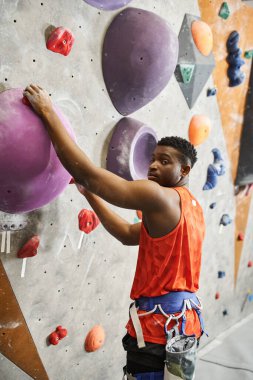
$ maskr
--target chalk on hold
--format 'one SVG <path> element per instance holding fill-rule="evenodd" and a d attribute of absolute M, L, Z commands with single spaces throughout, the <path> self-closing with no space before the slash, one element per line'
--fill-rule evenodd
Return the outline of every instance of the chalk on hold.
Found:
<path fill-rule="evenodd" d="M 30 239 L 30 240 L 26 242 L 24 246 L 18 251 L 17 256 L 19 258 L 23 258 L 21 259 L 32 257 L 36 255 L 37 255 L 37 250 L 39 246 L 40 242 L 40 238 L 37 234 Z"/>
<path fill-rule="evenodd" d="M 241 232 L 239 232 L 237 238 L 238 241 L 243 241 L 244 239 L 244 234 Z"/>
<path fill-rule="evenodd" d="M 179 67 L 183 81 L 183 83 L 187 84 L 190 83 L 190 82 L 192 78 L 195 66 L 194 64 L 179 64 Z"/>
<path fill-rule="evenodd" d="M 218 278 L 222 278 L 225 277 L 225 271 L 218 271 Z"/>
<path fill-rule="evenodd" d="M 227 226 L 227 225 L 232 223 L 232 220 L 228 214 L 223 214 L 220 220 L 220 225 Z"/>
<path fill-rule="evenodd" d="M 57 28 L 53 30 L 48 39 L 46 45 L 47 49 L 60 54 L 67 56 L 70 52 L 72 48 L 75 38 L 73 34 L 69 29 L 62 27 L 57 27 Z"/>
<path fill-rule="evenodd" d="M 100 325 L 95 325 L 89 332 L 86 337 L 85 342 L 85 351 L 88 352 L 93 352 L 101 348 L 105 341 L 105 332 L 102 326 Z"/>
<path fill-rule="evenodd" d="M 213 96 L 216 95 L 217 91 L 217 89 L 215 88 L 209 88 L 207 91 L 207 97 Z"/>
<path fill-rule="evenodd" d="M 219 12 L 219 16 L 224 19 L 226 20 L 229 17 L 230 13 L 230 12 L 227 2 L 223 2 L 220 8 Z"/>
<path fill-rule="evenodd" d="M 245 58 L 249 59 L 253 58 L 253 49 L 251 50 L 245 51 L 244 56 Z"/>

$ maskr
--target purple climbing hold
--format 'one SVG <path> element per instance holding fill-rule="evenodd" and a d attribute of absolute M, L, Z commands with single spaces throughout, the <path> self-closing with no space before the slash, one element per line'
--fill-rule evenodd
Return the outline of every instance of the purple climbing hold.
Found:
<path fill-rule="evenodd" d="M 124 115 L 128 115 L 142 107 L 154 99 L 164 88 L 168 83 L 174 72 L 178 57 L 178 39 L 165 20 L 151 12 L 136 8 L 126 8 L 114 18 L 106 33 L 104 41 L 102 63 L 104 80 L 110 97 L 113 104 L 120 114 Z"/>
<path fill-rule="evenodd" d="M 107 169 L 116 174 L 128 180 L 134 180 L 147 178 L 147 173 L 151 157 L 152 154 L 157 144 L 157 137 L 155 131 L 151 128 L 140 122 L 132 118 L 122 118 L 116 125 L 109 145 L 107 157 Z"/>
<path fill-rule="evenodd" d="M 22 100 L 23 96 L 23 89 L 10 89 L 0 93 L 0 132 L 1 136 L 0 147 L 0 210 L 9 213 L 17 214 L 37 209 L 49 203 L 60 194 L 69 183 L 71 176 L 63 167 L 58 158 L 42 121 L 29 106 L 23 104 Z M 57 113 L 65 127 L 73 138 L 73 133 L 68 122 L 59 110 L 55 107 Z"/>
<path fill-rule="evenodd" d="M 123 7 L 133 0 L 84 0 L 86 3 L 92 6 L 102 10 L 114 10 Z"/>

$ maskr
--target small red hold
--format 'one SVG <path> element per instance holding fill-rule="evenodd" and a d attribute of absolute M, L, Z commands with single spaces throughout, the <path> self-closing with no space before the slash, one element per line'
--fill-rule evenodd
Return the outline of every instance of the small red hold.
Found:
<path fill-rule="evenodd" d="M 100 221 L 94 211 L 85 209 L 83 209 L 79 212 L 78 216 L 79 224 L 79 229 L 87 234 L 88 234 L 94 230 L 98 225 L 100 222 Z"/>
<path fill-rule="evenodd" d="M 18 251 L 17 256 L 18 258 L 22 258 L 22 259 L 35 256 L 37 255 L 37 250 L 39 246 L 40 242 L 40 237 L 37 235 L 35 235 Z"/>
<path fill-rule="evenodd" d="M 55 345 L 57 345 L 59 343 L 59 339 L 60 339 L 57 333 L 58 332 L 54 332 L 50 334 L 49 339 L 50 344 Z"/>
<path fill-rule="evenodd" d="M 22 101 L 23 104 L 27 106 L 31 106 L 31 104 L 26 96 L 23 96 Z"/>
<path fill-rule="evenodd" d="M 215 298 L 217 301 L 220 297 L 220 293 L 218 292 L 217 293 L 216 291 Z"/>
<path fill-rule="evenodd" d="M 67 56 L 70 52 L 72 48 L 75 38 L 73 34 L 69 29 L 62 27 L 57 27 L 57 28 L 53 30 L 48 39 L 46 45 L 47 49 L 48 49 L 54 52 Z"/>
<path fill-rule="evenodd" d="M 248 267 L 252 267 L 253 266 L 253 262 L 251 261 L 248 262 Z"/>
<path fill-rule="evenodd" d="M 62 328 L 62 326 L 57 326 L 56 331 L 57 334 L 60 340 L 67 336 L 67 329 Z"/>
<path fill-rule="evenodd" d="M 244 239 L 244 235 L 241 231 L 238 235 L 237 240 L 239 241 L 243 241 Z"/>
<path fill-rule="evenodd" d="M 69 184 L 74 184 L 75 182 L 74 178 L 71 178 Z"/>

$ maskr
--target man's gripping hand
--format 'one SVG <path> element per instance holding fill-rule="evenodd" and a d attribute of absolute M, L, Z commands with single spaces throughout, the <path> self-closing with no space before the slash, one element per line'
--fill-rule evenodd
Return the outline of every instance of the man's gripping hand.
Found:
<path fill-rule="evenodd" d="M 38 85 L 30 84 L 25 89 L 23 93 L 23 94 L 29 101 L 31 105 L 35 111 L 39 116 L 43 116 L 49 113 L 53 110 L 53 107 L 52 102 L 48 93 L 39 86 Z"/>

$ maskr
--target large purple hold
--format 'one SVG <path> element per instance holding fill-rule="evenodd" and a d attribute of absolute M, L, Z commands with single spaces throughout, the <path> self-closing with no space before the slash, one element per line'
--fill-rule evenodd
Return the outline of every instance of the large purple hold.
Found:
<path fill-rule="evenodd" d="M 0 210 L 9 213 L 18 213 L 27 212 L 41 207 L 49 203 L 60 194 L 69 183 L 71 176 L 64 168 L 58 159 L 45 127 L 40 119 L 33 111 L 30 107 L 22 103 L 23 89 L 12 89 L 4 91 L 0 95 Z M 73 139 L 74 137 L 71 128 L 68 122 L 58 109 L 56 109 L 58 115 Z"/>
<path fill-rule="evenodd" d="M 127 116 L 145 105 L 155 98 L 164 88 L 168 83 L 174 72 L 177 62 L 179 45 L 177 36 L 170 28 L 164 19 L 151 12 L 135 8 L 126 8 L 116 16 L 108 29 L 104 40 L 102 64 L 105 83 L 111 100 L 118 112 Z"/>
<path fill-rule="evenodd" d="M 147 178 L 148 167 L 149 167 L 151 156 L 157 144 L 157 137 L 154 130 L 139 121 L 132 118 L 122 118 L 116 125 L 110 142 L 107 157 L 107 169 L 116 174 L 128 180 L 135 180 Z"/>
<path fill-rule="evenodd" d="M 131 1 L 133 0 L 84 0 L 86 3 L 99 9 L 104 10 L 114 10 L 123 7 Z"/>

